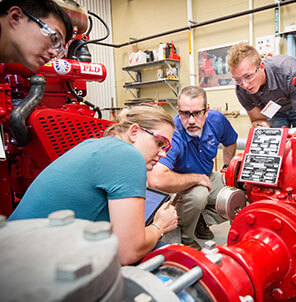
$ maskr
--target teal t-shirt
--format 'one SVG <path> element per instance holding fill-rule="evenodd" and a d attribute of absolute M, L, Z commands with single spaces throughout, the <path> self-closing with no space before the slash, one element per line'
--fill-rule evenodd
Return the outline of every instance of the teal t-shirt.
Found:
<path fill-rule="evenodd" d="M 28 189 L 18 206 L 9 218 L 9 220 L 36 218 L 44 218 L 54 211 L 68 209 L 73 210 L 77 218 L 95 221 L 105 220 L 109 221 L 108 200 L 132 197 L 141 197 L 145 198 L 146 186 L 146 166 L 144 158 L 142 154 L 130 144 L 114 137 L 107 137 L 103 138 L 86 140 L 67 152 L 52 163 L 40 173 Z"/>

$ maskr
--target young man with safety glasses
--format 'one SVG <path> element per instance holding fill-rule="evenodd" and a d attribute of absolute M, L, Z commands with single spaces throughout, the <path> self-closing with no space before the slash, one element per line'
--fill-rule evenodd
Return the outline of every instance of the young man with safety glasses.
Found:
<path fill-rule="evenodd" d="M 226 221 L 218 216 L 215 210 L 215 205 L 217 194 L 224 186 L 222 174 L 218 172 L 213 172 L 213 159 L 216 157 L 219 143 L 223 144 L 223 159 L 224 165 L 228 165 L 236 150 L 236 146 L 237 134 L 232 127 L 229 121 L 220 112 L 213 110 L 209 110 L 205 91 L 201 87 L 193 86 L 189 86 L 182 89 L 178 99 L 178 114 L 174 119 L 176 127 L 173 136 L 172 143 L 172 147 L 165 158 L 160 159 L 152 171 L 148 173 L 148 182 L 149 186 L 171 193 L 177 193 L 177 197 L 175 206 L 178 214 L 179 222 L 181 229 L 182 243 L 190 246 L 199 250 L 201 248 L 196 238 L 207 239 L 212 239 L 214 236 L 208 226 L 209 225 L 220 223 Z"/>
<path fill-rule="evenodd" d="M 73 32 L 72 24 L 68 15 L 52 0 L 4 0 L 0 2 L 0 63 L 19 63 L 34 71 L 52 59 L 64 57 L 65 52 L 65 44 L 71 39 Z"/>
<path fill-rule="evenodd" d="M 296 127 L 296 87 L 292 85 L 292 81 L 296 74 L 296 58 L 285 55 L 279 55 L 267 58 L 262 60 L 259 54 L 255 48 L 243 42 L 233 46 L 229 51 L 227 61 L 230 71 L 236 83 L 236 94 L 238 99 L 242 106 L 246 109 L 253 127 L 271 127 L 275 128 L 283 126 L 290 128 L 291 126 Z"/>

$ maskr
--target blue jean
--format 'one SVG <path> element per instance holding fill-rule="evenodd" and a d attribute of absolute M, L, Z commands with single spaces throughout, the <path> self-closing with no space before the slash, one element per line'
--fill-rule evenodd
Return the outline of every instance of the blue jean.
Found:
<path fill-rule="evenodd" d="M 285 112 L 279 112 L 271 119 L 269 120 L 271 128 L 281 128 L 282 126 L 286 126 L 287 128 L 291 128 L 291 125 L 294 129 L 296 126 L 296 112 L 293 110 L 295 109 L 291 109 Z"/>

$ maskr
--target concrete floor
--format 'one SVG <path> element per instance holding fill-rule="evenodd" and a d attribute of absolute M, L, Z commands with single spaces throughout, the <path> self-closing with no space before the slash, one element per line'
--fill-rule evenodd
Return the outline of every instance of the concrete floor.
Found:
<path fill-rule="evenodd" d="M 213 240 L 219 245 L 221 245 L 226 244 L 228 232 L 230 228 L 230 223 L 231 222 L 227 221 L 218 225 L 214 225 L 210 227 L 211 231 L 213 232 L 215 236 Z M 163 236 L 162 241 L 173 244 L 171 243 L 181 243 L 181 233 L 179 228 L 176 229 L 176 230 Z M 203 247 L 205 242 L 208 240 L 206 240 L 198 239 L 198 243 Z"/>

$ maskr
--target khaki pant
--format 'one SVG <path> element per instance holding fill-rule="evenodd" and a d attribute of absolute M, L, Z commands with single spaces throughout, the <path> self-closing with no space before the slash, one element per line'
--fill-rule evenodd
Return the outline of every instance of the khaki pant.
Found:
<path fill-rule="evenodd" d="M 181 228 L 182 243 L 188 244 L 197 239 L 194 234 L 197 223 L 199 219 L 200 214 L 202 213 L 205 221 L 208 225 L 217 224 L 224 222 L 225 220 L 218 215 L 215 209 L 215 204 L 217 196 L 219 192 L 224 186 L 221 173 L 217 172 L 212 172 L 209 177 L 212 183 L 212 189 L 210 192 L 207 187 L 201 186 L 196 186 L 184 191 L 180 192 L 177 194 L 175 206 L 178 214 L 179 221 L 179 225 Z"/>

